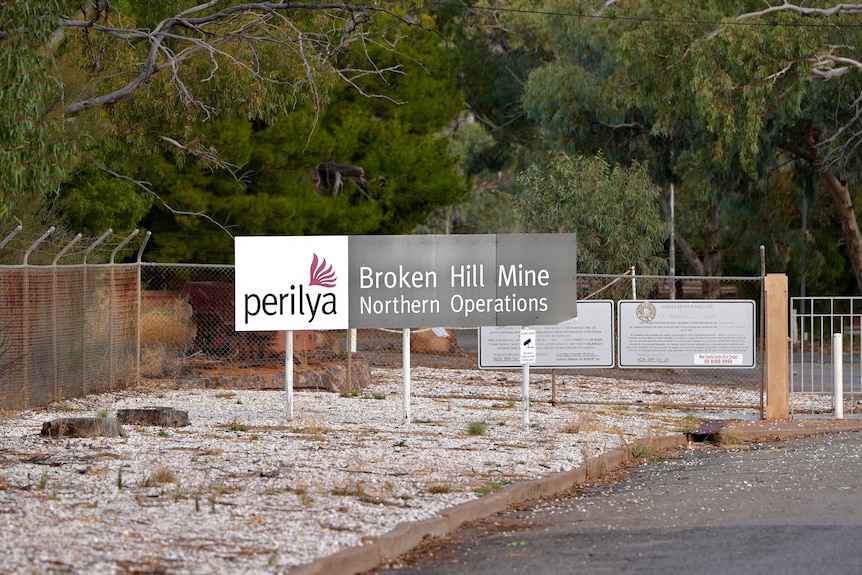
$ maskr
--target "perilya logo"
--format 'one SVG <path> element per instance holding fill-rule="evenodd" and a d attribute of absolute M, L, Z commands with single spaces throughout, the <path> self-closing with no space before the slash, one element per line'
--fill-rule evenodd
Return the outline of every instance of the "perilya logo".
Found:
<path fill-rule="evenodd" d="M 313 254 L 313 256 L 310 268 L 310 277 L 309 286 L 315 286 L 315 285 L 327 288 L 335 288 L 337 279 L 331 265 L 326 267 L 327 263 L 324 258 L 318 265 L 318 258 L 317 254 Z"/>
<path fill-rule="evenodd" d="M 268 316 L 298 315 L 302 316 L 311 315 L 307 323 L 312 323 L 319 312 L 325 315 L 333 315 L 337 314 L 336 293 L 328 292 L 313 294 L 304 290 L 304 285 L 289 285 L 289 291 L 284 293 L 250 294 L 245 294 L 245 323 L 249 324 L 249 319 L 262 313 Z M 327 266 L 326 259 L 319 260 L 317 254 L 313 254 L 309 275 L 309 287 L 317 286 L 329 289 L 336 286 L 337 277 L 331 264 Z"/>

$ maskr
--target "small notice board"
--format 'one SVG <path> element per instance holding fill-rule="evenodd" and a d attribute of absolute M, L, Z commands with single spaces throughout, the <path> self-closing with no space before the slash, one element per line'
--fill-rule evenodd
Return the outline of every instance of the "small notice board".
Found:
<path fill-rule="evenodd" d="M 578 301 L 577 318 L 559 324 L 529 326 L 534 331 L 535 361 L 531 366 L 539 368 L 596 367 L 614 367 L 614 303 L 608 300 Z M 479 367 L 485 369 L 498 369 L 517 368 L 522 365 L 523 341 L 520 326 L 506 327 L 484 326 L 479 328 Z"/>

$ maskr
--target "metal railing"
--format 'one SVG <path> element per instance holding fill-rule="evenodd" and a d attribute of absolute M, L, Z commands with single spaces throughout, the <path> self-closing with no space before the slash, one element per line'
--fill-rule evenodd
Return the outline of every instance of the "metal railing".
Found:
<path fill-rule="evenodd" d="M 842 342 L 843 394 L 846 403 L 849 399 L 850 414 L 856 412 L 856 397 L 862 395 L 862 297 L 793 297 L 790 302 L 791 330 L 790 363 L 790 379 L 791 413 L 804 412 L 813 414 L 828 413 L 832 411 L 833 383 L 833 336 L 840 333 Z"/>

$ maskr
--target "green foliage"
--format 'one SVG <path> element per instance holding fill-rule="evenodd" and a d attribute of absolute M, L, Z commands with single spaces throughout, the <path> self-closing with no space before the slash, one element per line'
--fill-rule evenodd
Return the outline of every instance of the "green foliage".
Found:
<path fill-rule="evenodd" d="M 578 268 L 582 273 L 624 273 L 632 264 L 637 267 L 638 273 L 654 274 L 666 271 L 664 260 L 655 257 L 669 233 L 668 225 L 662 220 L 657 201 L 660 191 L 651 180 L 647 169 L 637 164 L 627 167 L 619 165 L 612 166 L 601 156 L 570 156 L 564 153 L 553 153 L 544 165 L 532 164 L 518 179 L 525 191 L 521 207 L 530 232 L 576 232 L 578 240 Z"/>
<path fill-rule="evenodd" d="M 45 14 L 58 14 L 62 2 L 56 1 L 24 1 L 0 3 L 0 51 L 0 223 L 7 221 L 23 206 L 31 206 L 30 198 L 54 194 L 69 172 L 71 159 L 75 157 L 77 144 L 68 134 L 63 124 L 64 118 L 49 113 L 62 97 L 62 86 L 56 81 L 53 63 L 44 48 L 57 25 L 57 19 Z"/>
<path fill-rule="evenodd" d="M 237 233 L 408 233 L 438 206 L 461 201 L 467 193 L 444 138 L 436 136 L 463 108 L 457 81 L 457 59 L 438 35 L 428 32 L 435 24 L 428 17 L 403 11 L 417 8 L 418 2 L 374 3 L 364 14 L 342 5 L 309 5 L 288 9 L 280 5 L 250 4 L 238 11 L 236 2 L 208 4 L 189 14 L 196 24 L 188 27 L 172 17 L 191 3 L 77 3 L 28 1 L 0 4 L 0 52 L 5 63 L 0 73 L 0 222 L 28 213 L 37 225 L 45 216 L 34 213 L 52 209 L 77 230 L 99 234 L 105 227 L 124 228 L 144 222 L 153 228 L 156 260 L 227 261 L 233 241 L 214 221 Z M 363 167 L 370 187 L 364 191 L 350 184 L 340 198 L 317 198 L 312 176 L 317 165 L 328 159 Z M 105 32 L 121 28 L 120 36 Z"/>
<path fill-rule="evenodd" d="M 815 17 L 784 8 L 756 18 L 739 19 L 740 14 L 764 9 L 761 2 L 657 0 L 609 3 L 599 0 L 566 2 L 566 12 L 590 14 L 595 18 L 550 18 L 534 23 L 554 56 L 532 72 L 524 92 L 524 107 L 531 119 L 545 127 L 552 146 L 572 154 L 603 154 L 611 161 L 626 165 L 633 161 L 649 166 L 653 180 L 665 191 L 660 201 L 667 207 L 669 185 L 675 183 L 677 244 L 686 258 L 679 270 L 700 275 L 722 274 L 725 268 L 739 274 L 760 273 L 758 245 L 766 245 L 768 270 L 791 272 L 791 285 L 799 285 L 795 274 L 811 274 L 814 265 L 837 286 L 844 286 L 841 270 L 851 268 L 834 259 L 841 227 L 811 211 L 808 230 L 802 230 L 801 197 L 807 194 L 811 207 L 822 204 L 824 188 L 817 177 L 806 183 L 806 174 L 841 169 L 841 180 L 857 187 L 859 170 L 854 128 L 855 100 L 862 91 L 862 74 L 842 73 L 827 82 L 815 79 L 841 67 L 832 56 L 855 58 L 856 38 L 860 33 L 849 16 Z M 844 249 L 851 262 L 861 259 Z M 853 243 L 844 229 L 845 245 Z M 826 261 L 836 264 L 825 271 Z"/>
<path fill-rule="evenodd" d="M 246 170 L 247 182 L 236 182 L 230 175 L 195 164 L 178 167 L 167 153 L 153 163 L 152 181 L 162 182 L 155 188 L 162 199 L 174 208 L 203 213 L 228 226 L 232 235 L 398 234 L 409 233 L 438 207 L 461 202 L 467 195 L 465 180 L 458 168 L 458 158 L 449 152 L 449 140 L 438 133 L 460 112 L 462 104 L 449 51 L 434 34 L 414 34 L 412 43 L 399 49 L 399 57 L 405 58 L 404 75 L 387 86 L 391 98 L 369 98 L 346 86 L 332 89 L 330 106 L 316 115 L 307 105 L 263 123 L 241 119 L 217 120 L 205 125 L 202 135 L 224 159 Z M 200 217 L 173 214 L 157 204 L 144 223 L 154 234 L 147 258 L 166 261 L 231 262 L 233 252 L 232 237 Z M 366 181 L 364 188 L 353 182 L 346 182 L 341 196 L 332 197 L 318 187 L 316 166 L 328 160 L 363 168 Z M 360 86 L 366 94 L 383 86 Z"/>

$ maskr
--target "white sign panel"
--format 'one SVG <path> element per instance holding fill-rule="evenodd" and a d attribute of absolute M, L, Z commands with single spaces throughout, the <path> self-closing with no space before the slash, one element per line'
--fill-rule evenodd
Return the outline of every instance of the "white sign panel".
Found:
<path fill-rule="evenodd" d="M 304 237 L 282 236 L 235 237 L 235 330 L 240 331 L 343 329 L 348 328 L 348 236 L 322 236 Z"/>
<path fill-rule="evenodd" d="M 577 302 L 578 317 L 556 325 L 532 326 L 536 333 L 536 362 L 533 367 L 544 368 L 614 367 L 614 306 L 612 301 L 606 300 Z M 479 367 L 490 369 L 516 368 L 520 366 L 519 327 L 502 327 L 484 326 L 479 328 Z"/>
<path fill-rule="evenodd" d="M 619 343 L 619 367 L 682 367 L 691 368 L 744 367 L 749 368 L 755 366 L 755 302 L 751 300 L 663 300 L 659 301 L 618 301 Z"/>
<path fill-rule="evenodd" d="M 523 365 L 536 363 L 536 330 L 524 328 L 520 330 L 520 364 Z"/>

